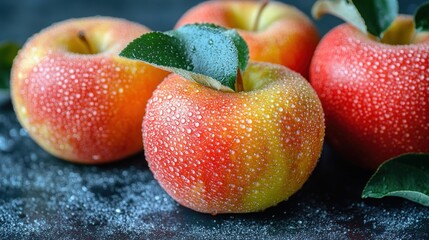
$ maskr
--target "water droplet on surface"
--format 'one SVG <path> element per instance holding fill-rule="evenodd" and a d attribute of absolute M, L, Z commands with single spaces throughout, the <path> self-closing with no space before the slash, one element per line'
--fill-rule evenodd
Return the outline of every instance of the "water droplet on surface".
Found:
<path fill-rule="evenodd" d="M 13 140 L 0 135 L 0 151 L 7 152 L 8 152 L 12 151 L 15 144 L 15 141 Z"/>

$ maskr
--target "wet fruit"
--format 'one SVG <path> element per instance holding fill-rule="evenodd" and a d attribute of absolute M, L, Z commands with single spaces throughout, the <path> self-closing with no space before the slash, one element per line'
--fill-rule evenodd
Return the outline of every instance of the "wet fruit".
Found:
<path fill-rule="evenodd" d="M 141 151 L 141 124 L 146 103 L 155 88 L 168 73 L 140 62 L 120 57 L 117 55 L 131 40 L 150 30 L 144 26 L 121 19 L 102 17 L 90 17 L 79 19 L 72 19 L 55 24 L 29 39 L 15 60 L 12 71 L 11 84 L 13 105 L 19 121 L 37 143 L 51 154 L 66 160 L 82 163 L 102 163 L 117 160 Z"/>
<path fill-rule="evenodd" d="M 400 16 L 384 34 L 382 42 L 377 41 L 348 24 L 341 25 L 330 31 L 322 40 L 315 53 L 311 67 L 311 83 L 321 99 L 325 111 L 327 122 L 327 139 L 336 151 L 346 160 L 365 168 L 374 169 L 383 162 L 393 157 L 410 152 L 429 152 L 429 34 L 424 32 L 414 33 L 414 26 L 412 16 Z"/>
<path fill-rule="evenodd" d="M 189 81 L 173 73 L 161 83 L 148 103 L 143 125 L 143 137 L 146 158 L 155 177 L 166 191 L 181 204 L 197 211 L 215 214 L 261 211 L 286 199 L 298 190 L 307 179 L 314 168 L 321 152 L 324 135 L 324 117 L 321 104 L 316 94 L 306 80 L 298 74 L 280 65 L 252 62 L 243 75 L 244 92 L 224 92 L 207 87 L 201 84 Z"/>

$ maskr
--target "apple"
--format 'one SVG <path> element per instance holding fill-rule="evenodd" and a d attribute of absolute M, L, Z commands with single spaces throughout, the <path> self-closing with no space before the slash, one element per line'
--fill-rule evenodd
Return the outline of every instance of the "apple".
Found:
<path fill-rule="evenodd" d="M 206 1 L 195 6 L 186 12 L 179 20 L 176 25 L 177 28 L 186 24 L 195 23 L 213 23 L 224 27 L 237 29 L 239 33 L 245 40 L 248 45 L 250 53 L 250 59 L 256 61 L 270 62 L 286 66 L 307 78 L 310 64 L 313 53 L 319 41 L 319 36 L 316 28 L 309 18 L 303 13 L 295 7 L 279 2 L 272 1 L 264 7 L 264 3 L 256 1 L 250 1 L 230 0 L 228 1 Z M 260 17 L 258 17 L 260 11 Z"/>
<path fill-rule="evenodd" d="M 11 95 L 15 111 L 19 121 L 33 139 L 44 149 L 57 157 L 74 162 L 91 164 L 108 162 L 124 158 L 141 150 L 141 124 L 146 103 L 153 91 L 168 73 L 143 63 L 117 56 L 119 52 L 133 39 L 149 31 L 145 26 L 122 19 L 103 17 L 87 17 L 89 18 L 71 19 L 55 24 L 45 29 L 28 40 L 14 62 L 11 74 Z"/>
<path fill-rule="evenodd" d="M 386 31 L 381 41 L 377 41 L 349 24 L 343 24 L 335 28 L 325 35 L 315 52 L 311 67 L 310 75 L 311 83 L 321 99 L 325 111 L 327 122 L 327 139 L 341 157 L 357 165 L 370 169 L 374 169 L 387 159 L 409 152 L 429 152 L 429 34 L 422 32 L 414 33 L 414 26 L 412 16 L 400 15 Z"/>
<path fill-rule="evenodd" d="M 235 92 L 224 92 L 188 80 L 176 74 L 169 75 L 157 88 L 148 102 L 143 124 L 143 140 L 146 159 L 155 177 L 166 192 L 182 205 L 200 212 L 215 214 L 220 213 L 239 213 L 260 211 L 287 199 L 300 188 L 307 179 L 314 168 L 321 153 L 324 136 L 324 115 L 320 101 L 308 82 L 299 74 L 281 65 L 258 62 L 250 62 L 242 77 L 244 91 Z"/>

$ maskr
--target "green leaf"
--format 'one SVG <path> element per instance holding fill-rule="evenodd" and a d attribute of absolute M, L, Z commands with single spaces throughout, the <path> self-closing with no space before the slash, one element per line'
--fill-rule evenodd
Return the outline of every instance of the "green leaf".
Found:
<path fill-rule="evenodd" d="M 120 54 L 120 56 L 142 61 L 160 68 L 182 75 L 184 78 L 201 83 L 213 88 L 225 91 L 231 91 L 235 90 L 235 83 L 237 76 L 237 69 L 244 71 L 247 65 L 249 52 L 246 43 L 235 30 L 229 30 L 222 27 L 210 24 L 190 24 L 174 30 L 163 33 L 159 32 L 153 32 L 145 34 L 131 42 Z"/>
<path fill-rule="evenodd" d="M 374 198 L 381 198 L 387 196 L 395 196 L 404 198 L 416 202 L 425 206 L 429 206 L 429 154 L 412 153 L 412 154 L 401 155 L 382 164 L 368 182 L 362 193 L 363 198 L 371 197 Z"/>
<path fill-rule="evenodd" d="M 0 44 L 0 89 L 9 89 L 10 84 L 10 73 L 13 62 L 14 59 L 18 52 L 20 48 L 18 44 L 10 42 L 5 42 Z"/>
<path fill-rule="evenodd" d="M 398 14 L 399 8 L 398 2 L 394 0 L 324 0 L 317 0 L 313 6 L 312 13 L 316 19 L 327 13 L 334 15 L 353 25 L 363 32 L 365 33 L 369 33 L 379 38 L 381 38 L 383 34 L 396 18 Z"/>
<path fill-rule="evenodd" d="M 429 31 L 429 2 L 426 2 L 421 5 L 418 8 L 414 16 L 415 26 L 418 32 L 419 31 Z"/>
<path fill-rule="evenodd" d="M 327 14 L 331 14 L 341 19 L 354 26 L 362 32 L 367 32 L 367 29 L 364 20 L 356 8 L 351 2 L 344 0 L 319 0 L 315 2 L 312 8 L 312 16 L 316 19 L 320 19 L 323 15 Z"/>
<path fill-rule="evenodd" d="M 382 33 L 391 25 L 396 18 L 398 14 L 399 10 L 399 5 L 397 0 L 354 0 L 353 3 L 356 7 L 360 14 L 364 20 L 367 27 L 369 33 L 380 38 L 382 37 Z"/>

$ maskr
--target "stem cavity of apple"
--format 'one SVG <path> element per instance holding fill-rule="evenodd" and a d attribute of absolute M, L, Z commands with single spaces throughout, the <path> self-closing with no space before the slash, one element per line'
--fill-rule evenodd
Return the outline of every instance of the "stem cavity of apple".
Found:
<path fill-rule="evenodd" d="M 83 42 L 87 49 L 89 54 L 93 54 L 95 53 L 92 48 L 88 40 L 84 31 L 82 30 L 81 29 L 78 33 L 78 38 Z"/>
<path fill-rule="evenodd" d="M 257 31 L 259 28 L 260 19 L 262 14 L 262 13 L 268 4 L 269 4 L 270 0 L 262 0 L 261 5 L 259 9 L 254 23 L 253 30 L 253 31 Z"/>

